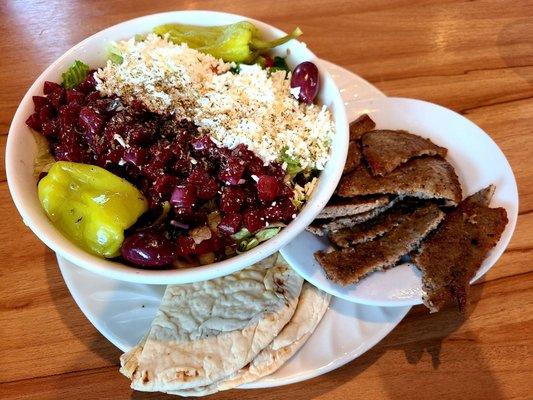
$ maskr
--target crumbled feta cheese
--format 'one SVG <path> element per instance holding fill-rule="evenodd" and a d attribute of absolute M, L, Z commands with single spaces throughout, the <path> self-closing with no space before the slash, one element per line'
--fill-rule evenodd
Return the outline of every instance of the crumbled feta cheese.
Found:
<path fill-rule="evenodd" d="M 298 85 L 298 87 L 290 88 L 290 92 L 292 96 L 293 95 L 295 99 L 298 99 L 300 94 L 301 89 Z"/>
<path fill-rule="evenodd" d="M 113 137 L 122 147 L 126 148 L 127 146 L 127 145 L 122 137 L 118 134 L 114 134 Z"/>
<path fill-rule="evenodd" d="M 96 72 L 97 88 L 103 95 L 116 94 L 128 102 L 138 98 L 150 111 L 162 114 L 173 114 L 176 118 L 192 120 L 202 132 L 210 135 L 216 144 L 233 148 L 239 144 L 245 144 L 266 163 L 276 161 L 283 151 L 298 161 L 303 169 L 323 169 L 329 157 L 330 144 L 335 131 L 330 113 L 326 106 L 299 103 L 295 97 L 296 90 L 290 88 L 290 73 L 287 80 L 285 71 L 269 72 L 256 65 L 242 65 L 238 74 L 230 73 L 231 64 L 189 48 L 186 44 L 177 45 L 164 38 L 151 34 L 143 41 L 137 42 L 133 39 L 115 43 L 123 58 L 122 64 L 107 63 L 106 67 Z"/>

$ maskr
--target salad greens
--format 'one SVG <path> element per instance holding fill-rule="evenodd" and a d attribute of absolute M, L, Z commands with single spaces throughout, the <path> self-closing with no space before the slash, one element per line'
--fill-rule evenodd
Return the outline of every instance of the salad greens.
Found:
<path fill-rule="evenodd" d="M 292 177 L 293 177 L 303 170 L 303 169 L 300 164 L 300 163 L 295 157 L 288 154 L 288 147 L 285 147 L 282 151 L 279 160 L 279 162 L 283 164 L 285 163 L 287 166 L 286 170 L 288 174 Z"/>
<path fill-rule="evenodd" d="M 106 49 L 107 57 L 112 63 L 117 64 L 121 64 L 123 61 L 123 57 L 120 52 L 120 50 L 116 47 L 114 43 L 110 42 L 112 43 L 109 43 Z"/>
<path fill-rule="evenodd" d="M 270 68 L 271 73 L 272 72 L 279 71 L 284 71 L 289 72 L 291 71 L 289 67 L 286 62 L 286 60 L 284 57 L 276 56 L 273 60 L 273 64 Z"/>
<path fill-rule="evenodd" d="M 72 89 L 78 86 L 87 76 L 90 69 L 88 65 L 77 59 L 67 70 L 67 71 L 62 74 L 62 81 L 61 85 L 67 89 Z"/>
<path fill-rule="evenodd" d="M 258 231 L 254 234 L 250 233 L 246 228 L 243 228 L 238 232 L 231 236 L 237 243 L 237 253 L 245 252 L 252 249 L 261 243 L 273 237 L 279 233 L 281 229 L 286 225 L 283 224 L 271 224 L 271 225 Z"/>
<path fill-rule="evenodd" d="M 259 38 L 259 31 L 255 25 L 247 21 L 243 21 L 232 24 L 221 26 L 198 26 L 182 24 L 166 24 L 155 27 L 153 31 L 158 35 L 163 36 L 168 35 L 169 39 L 177 44 L 185 43 L 190 47 L 199 51 L 210 54 L 216 58 L 220 58 L 227 62 L 246 63 L 254 63 L 257 57 L 272 48 L 283 44 L 292 39 L 301 35 L 302 31 L 298 28 L 288 35 L 281 38 L 270 41 L 266 41 Z"/>

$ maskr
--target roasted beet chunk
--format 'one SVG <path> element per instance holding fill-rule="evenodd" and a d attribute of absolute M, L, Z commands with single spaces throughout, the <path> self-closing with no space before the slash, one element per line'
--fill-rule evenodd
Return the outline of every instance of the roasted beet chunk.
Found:
<path fill-rule="evenodd" d="M 279 186 L 278 180 L 273 176 L 263 175 L 259 177 L 257 184 L 257 188 L 259 199 L 266 202 L 275 200 L 278 194 Z"/>
<path fill-rule="evenodd" d="M 244 225 L 250 232 L 254 233 L 259 230 L 265 227 L 266 223 L 263 211 L 260 209 L 249 209 L 243 213 L 243 219 Z"/>
<path fill-rule="evenodd" d="M 242 225 L 242 219 L 243 221 L 242 215 L 235 213 L 227 213 L 222 219 L 218 226 L 218 230 L 225 235 L 230 235 L 234 234 L 239 231 Z"/>
<path fill-rule="evenodd" d="M 245 201 L 245 193 L 241 188 L 237 187 L 228 187 L 223 190 L 220 198 L 220 202 L 219 206 L 221 211 L 228 213 L 235 213 L 239 212 Z"/>
<path fill-rule="evenodd" d="M 242 179 L 245 169 L 245 163 L 242 159 L 238 157 L 232 156 L 228 160 L 225 166 L 221 170 L 219 174 L 219 179 L 223 181 L 226 185 L 238 185 L 246 182 Z"/>

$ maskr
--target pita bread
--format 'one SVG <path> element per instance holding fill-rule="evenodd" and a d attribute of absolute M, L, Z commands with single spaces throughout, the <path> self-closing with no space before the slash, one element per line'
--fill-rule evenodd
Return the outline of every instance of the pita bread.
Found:
<path fill-rule="evenodd" d="M 274 255 L 246 269 L 224 277 L 208 281 L 184 285 L 169 285 L 145 342 L 121 357 L 122 372 L 132 380 L 131 388 L 142 391 L 174 391 L 209 385 L 231 375 L 251 362 L 259 352 L 269 345 L 291 318 L 296 308 L 303 281 L 282 258 Z"/>
<path fill-rule="evenodd" d="M 220 391 L 232 389 L 243 384 L 255 381 L 276 371 L 286 362 L 302 347 L 318 325 L 329 306 L 330 296 L 307 282 L 303 285 L 297 308 L 292 318 L 270 345 L 261 351 L 251 363 L 228 378 L 205 387 L 167 393 L 183 396 L 202 396 L 212 394 Z"/>

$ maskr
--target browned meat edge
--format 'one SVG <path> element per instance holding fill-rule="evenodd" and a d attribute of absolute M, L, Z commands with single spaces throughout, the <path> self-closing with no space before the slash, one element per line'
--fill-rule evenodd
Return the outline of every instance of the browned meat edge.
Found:
<path fill-rule="evenodd" d="M 346 248 L 351 247 L 357 244 L 366 242 L 382 236 L 400 224 L 404 218 L 410 215 L 411 211 L 406 207 L 399 205 L 389 210 L 382 213 L 375 218 L 363 223 L 358 224 L 352 227 L 341 229 L 335 232 L 330 232 L 328 236 L 330 241 L 335 245 L 342 248 Z"/>
<path fill-rule="evenodd" d="M 388 174 L 402 164 L 415 157 L 425 156 L 424 155 L 445 157 L 447 153 L 447 149 L 436 145 L 429 140 L 402 130 L 376 130 L 365 133 L 361 139 L 362 153 L 373 175 L 383 176 Z"/>
<path fill-rule="evenodd" d="M 429 204 L 415 210 L 398 225 L 383 236 L 371 241 L 358 244 L 351 248 L 329 253 L 319 252 L 315 253 L 315 257 L 323 268 L 328 278 L 342 285 L 346 285 L 355 283 L 372 272 L 394 266 L 403 255 L 407 254 L 415 249 L 427 234 L 437 227 L 444 217 L 444 213 L 435 204 Z"/>
<path fill-rule="evenodd" d="M 363 114 L 355 120 L 349 124 L 349 140 L 354 141 L 358 140 L 363 134 L 374 129 L 376 125 L 374 121 L 366 114 Z"/>
<path fill-rule="evenodd" d="M 357 166 L 361 163 L 361 154 L 360 145 L 358 141 L 351 141 L 349 144 L 347 159 L 343 170 L 343 174 L 346 174 L 355 170 Z"/>
<path fill-rule="evenodd" d="M 310 232 L 318 236 L 322 236 L 331 231 L 335 231 L 346 227 L 350 227 L 363 222 L 370 220 L 394 205 L 396 200 L 394 199 L 387 204 L 381 207 L 376 208 L 366 212 L 346 217 L 329 220 L 316 220 L 309 226 L 306 229 Z"/>
<path fill-rule="evenodd" d="M 402 165 L 388 175 L 383 177 L 372 176 L 368 171 L 365 166 L 361 165 L 353 172 L 342 177 L 337 189 L 337 194 L 342 197 L 351 197 L 363 195 L 382 194 L 396 194 L 402 196 L 409 196 L 428 199 L 444 199 L 456 204 L 462 199 L 462 193 L 460 184 L 453 168 L 447 161 L 439 157 L 423 157 L 414 159 Z"/>
<path fill-rule="evenodd" d="M 376 208 L 384 206 L 388 204 L 390 200 L 388 196 L 384 195 L 378 195 L 380 196 L 345 198 L 338 198 L 331 200 L 316 218 L 319 219 L 325 219 L 345 217 L 366 212 Z"/>
<path fill-rule="evenodd" d="M 461 311 L 466 307 L 469 282 L 481 265 L 487 254 L 498 242 L 508 221 L 505 209 L 501 208 L 491 208 L 487 206 L 494 191 L 493 187 L 489 187 L 463 200 L 457 208 L 449 213 L 437 231 L 424 242 L 420 250 L 419 254 L 415 255 L 413 260 L 423 273 L 424 304 L 433 312 L 437 311 L 448 302 L 455 302 Z"/>

